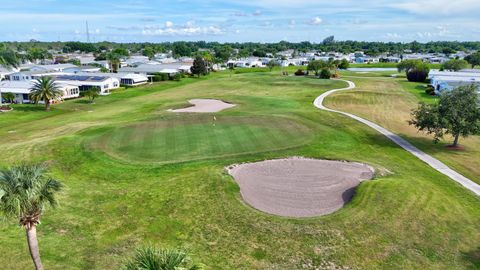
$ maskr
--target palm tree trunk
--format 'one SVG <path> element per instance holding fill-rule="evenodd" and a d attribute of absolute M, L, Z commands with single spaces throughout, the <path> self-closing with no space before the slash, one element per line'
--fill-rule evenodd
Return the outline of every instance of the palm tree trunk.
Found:
<path fill-rule="evenodd" d="M 45 102 L 45 111 L 50 111 L 50 102 L 51 101 L 47 100 Z"/>
<path fill-rule="evenodd" d="M 34 225 L 26 229 L 26 232 L 27 238 L 30 254 L 32 258 L 36 270 L 43 270 L 43 268 L 40 257 L 38 241 L 37 239 L 36 226 Z"/>

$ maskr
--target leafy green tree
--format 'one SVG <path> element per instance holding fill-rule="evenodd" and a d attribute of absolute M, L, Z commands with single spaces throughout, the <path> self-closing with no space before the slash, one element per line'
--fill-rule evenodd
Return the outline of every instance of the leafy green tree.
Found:
<path fill-rule="evenodd" d="M 409 81 L 420 82 L 424 82 L 428 76 L 430 70 L 429 65 L 420 60 L 404 60 L 397 65 L 397 68 L 399 72 L 405 71 L 406 73 L 407 78 Z"/>
<path fill-rule="evenodd" d="M 332 74 L 329 68 L 324 67 L 324 68 L 321 69 L 319 76 L 319 78 L 324 79 L 330 79 L 332 75 Z"/>
<path fill-rule="evenodd" d="M 188 46 L 186 42 L 180 41 L 182 42 L 174 42 L 172 51 L 174 56 L 174 57 L 189 56 L 192 54 L 193 50 Z"/>
<path fill-rule="evenodd" d="M 480 51 L 475 53 L 474 53 L 465 57 L 465 59 L 472 67 L 473 69 L 476 66 L 480 65 Z"/>
<path fill-rule="evenodd" d="M 205 60 L 202 57 L 198 56 L 197 56 L 194 61 L 192 66 L 191 69 L 192 74 L 197 75 L 199 78 L 201 75 L 205 75 L 208 73 L 207 64 Z"/>
<path fill-rule="evenodd" d="M 130 53 L 126 48 L 117 48 L 113 50 L 112 49 L 111 53 L 118 55 L 121 57 L 127 57 L 131 54 Z"/>
<path fill-rule="evenodd" d="M 100 93 L 100 89 L 97 87 L 93 87 L 84 93 L 84 96 L 88 98 L 90 101 L 90 103 L 94 103 L 94 99 L 98 97 Z"/>
<path fill-rule="evenodd" d="M 344 69 L 344 70 L 348 69 L 350 64 L 348 60 L 344 59 L 343 58 L 340 62 L 340 64 L 338 66 L 339 69 Z"/>
<path fill-rule="evenodd" d="M 227 62 L 230 58 L 233 51 L 231 47 L 227 45 L 223 45 L 225 46 L 218 46 L 214 48 L 214 52 L 215 56 L 217 62 L 223 62 L 223 63 Z"/>
<path fill-rule="evenodd" d="M 63 92 L 52 77 L 45 76 L 35 80 L 33 85 L 31 89 L 31 94 L 30 92 L 29 97 L 35 104 L 42 100 L 45 104 L 45 111 L 50 111 L 50 104 L 51 100 L 59 99 L 63 96 Z"/>
<path fill-rule="evenodd" d="M 309 71 L 314 71 L 315 75 L 315 76 L 319 76 L 321 70 L 327 66 L 327 64 L 325 61 L 319 60 L 313 60 L 308 64 L 307 69 Z"/>
<path fill-rule="evenodd" d="M 33 47 L 29 49 L 27 53 L 27 59 L 29 59 L 31 61 L 43 60 L 49 58 L 51 58 L 51 54 L 49 54 L 45 49 Z"/>
<path fill-rule="evenodd" d="M 279 65 L 277 61 L 273 59 L 271 60 L 267 63 L 267 67 L 269 68 L 269 71 L 272 71 L 274 67 L 278 66 Z"/>
<path fill-rule="evenodd" d="M 201 268 L 198 266 L 190 263 L 187 254 L 181 251 L 171 250 L 157 249 L 153 247 L 146 247 L 137 249 L 133 257 L 124 265 L 123 269 L 126 270 L 198 270 Z"/>
<path fill-rule="evenodd" d="M 467 68 L 469 64 L 467 61 L 458 59 L 451 59 L 442 64 L 442 69 L 445 70 L 458 71 Z"/>
<path fill-rule="evenodd" d="M 433 134 L 435 143 L 446 134 L 451 134 L 454 138 L 452 146 L 457 146 L 460 136 L 465 137 L 480 132 L 480 98 L 477 86 L 473 85 L 462 86 L 450 91 L 446 91 L 440 95 L 440 101 L 436 104 L 429 104 L 421 103 L 417 109 L 412 112 L 413 119 L 409 121 L 409 124 L 414 126 L 421 131 L 425 131 L 429 134 Z"/>
<path fill-rule="evenodd" d="M 47 206 L 55 207 L 57 203 L 55 195 L 62 189 L 62 184 L 48 175 L 44 165 L 20 165 L 6 169 L 0 170 L 0 212 L 7 217 L 17 219 L 20 225 L 25 229 L 30 253 L 36 270 L 42 270 L 43 268 L 40 256 L 36 227 L 40 224 L 40 219 Z"/>
<path fill-rule="evenodd" d="M 151 46 L 145 46 L 145 47 L 142 52 L 143 55 L 148 57 L 150 60 L 154 58 L 156 51 L 155 53 L 155 49 Z"/>

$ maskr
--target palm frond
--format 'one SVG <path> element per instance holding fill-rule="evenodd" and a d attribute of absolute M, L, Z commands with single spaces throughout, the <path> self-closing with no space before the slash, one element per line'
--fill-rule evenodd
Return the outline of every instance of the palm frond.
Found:
<path fill-rule="evenodd" d="M 26 164 L 21 164 L 8 169 L 0 170 L 0 203 L 0 213 L 9 217 L 19 218 L 21 220 L 32 220 L 36 223 L 47 205 L 53 207 L 57 205 L 55 194 L 62 189 L 62 184 L 58 181 L 48 176 L 45 166 L 41 164 L 28 165 Z"/>
<path fill-rule="evenodd" d="M 186 253 L 178 250 L 157 249 L 153 247 L 144 247 L 136 250 L 136 251 L 132 259 L 127 262 L 124 267 L 124 270 L 188 270 L 201 270 L 197 265 L 189 266 L 188 257 Z"/>

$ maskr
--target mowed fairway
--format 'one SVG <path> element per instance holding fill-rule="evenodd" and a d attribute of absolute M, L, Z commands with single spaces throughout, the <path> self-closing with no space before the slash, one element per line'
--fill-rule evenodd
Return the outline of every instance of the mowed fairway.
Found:
<path fill-rule="evenodd" d="M 275 117 L 234 117 L 230 116 L 226 117 L 200 114 L 192 114 L 188 115 L 178 115 L 167 120 L 161 119 L 146 121 L 144 123 L 108 129 L 89 139 L 87 144 L 98 150 L 104 151 L 114 157 L 133 163 L 145 162 L 166 163 L 187 161 L 218 157 L 222 157 L 285 149 L 302 145 L 308 142 L 312 138 L 310 129 L 306 126 L 285 118 Z"/>
<path fill-rule="evenodd" d="M 478 269 L 480 254 L 480 199 L 414 157 L 371 129 L 349 118 L 314 108 L 312 101 L 324 91 L 347 86 L 343 82 L 281 75 L 281 70 L 270 72 L 236 74 L 216 73 L 200 79 L 186 78 L 179 82 L 167 82 L 119 91 L 97 99 L 93 105 L 81 100 L 73 100 L 54 106 L 52 111 L 47 113 L 32 105 L 15 106 L 15 111 L 0 115 L 0 165 L 5 166 L 22 161 L 47 161 L 51 166 L 52 174 L 65 184 L 58 209 L 47 209 L 38 230 L 41 255 L 46 269 L 118 269 L 136 247 L 148 245 L 186 249 L 194 261 L 204 265 L 206 269 Z M 330 215 L 305 219 L 283 218 L 263 213 L 245 204 L 239 193 L 239 186 L 225 171 L 225 167 L 234 164 L 293 156 L 361 162 L 374 167 L 378 173 L 376 177 L 359 185 L 353 198 L 345 207 Z M 24 231 L 12 220 L 0 223 L 0 269 L 32 269 Z M 213 114 L 175 114 L 166 110 L 184 106 L 189 99 L 212 98 L 236 104 L 234 108 Z"/>

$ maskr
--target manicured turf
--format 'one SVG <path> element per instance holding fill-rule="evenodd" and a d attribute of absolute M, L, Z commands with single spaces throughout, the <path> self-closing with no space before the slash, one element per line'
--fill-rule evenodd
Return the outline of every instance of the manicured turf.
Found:
<path fill-rule="evenodd" d="M 372 130 L 349 118 L 315 109 L 311 104 L 315 97 L 329 89 L 345 87 L 345 83 L 318 79 L 281 76 L 278 71 L 246 74 L 213 74 L 208 78 L 183 80 L 124 90 L 100 98 L 92 105 L 76 99 L 56 106 L 48 114 L 33 106 L 16 106 L 14 112 L 0 115 L 0 165 L 4 166 L 21 161 L 48 161 L 55 177 L 65 183 L 66 188 L 60 197 L 60 205 L 56 210 L 47 209 L 38 230 L 42 257 L 46 269 L 117 269 L 137 246 L 146 245 L 186 249 L 195 261 L 205 264 L 207 269 L 323 269 L 325 265 L 354 269 L 475 269 L 479 267 L 480 219 L 480 200 L 449 179 L 435 171 Z M 361 183 L 352 201 L 344 209 L 325 217 L 306 219 L 287 219 L 264 214 L 245 205 L 240 198 L 238 185 L 223 170 L 230 164 L 291 156 L 358 161 L 374 166 L 380 174 L 374 180 Z M 220 146 L 234 155 L 201 154 L 207 159 L 159 164 L 152 162 L 131 162 L 134 150 L 121 151 L 122 145 L 108 139 L 109 144 L 92 150 L 92 139 L 116 129 L 126 129 L 155 121 L 172 126 L 171 134 L 188 134 L 181 129 L 196 126 L 208 133 L 212 131 L 210 114 L 204 122 L 196 118 L 178 118 L 165 110 L 177 106 L 192 98 L 215 98 L 239 104 L 234 108 L 215 114 L 223 126 L 235 119 L 250 119 L 241 129 L 280 134 L 277 144 L 265 139 L 257 140 L 268 146 L 255 153 L 245 153 L 237 146 Z M 18 228 L 16 221 L 0 223 L 0 269 L 32 269 L 23 229 Z M 309 129 L 295 144 L 282 124 L 275 125 L 275 121 L 286 121 Z M 386 120 L 388 114 L 376 105 L 386 93 L 378 92 L 383 86 L 378 83 L 372 85 L 378 91 L 370 94 L 368 105 Z M 138 130 L 145 144 L 157 145 L 155 133 L 167 135 L 167 131 L 154 129 L 150 131 Z M 384 105 L 393 110 L 389 115 L 406 114 L 393 101 Z M 203 131 L 192 137 L 195 141 L 183 140 L 194 145 L 204 143 Z M 392 97 L 403 103 L 397 84 L 387 84 L 396 90 Z M 183 159 L 186 145 L 168 154 L 177 153 L 176 160 Z M 112 149 L 118 154 L 128 155 L 128 161 L 112 156 Z M 161 151 L 146 148 L 149 154 L 164 157 Z M 278 144 L 293 148 L 280 150 L 270 146 Z M 195 125 L 178 123 L 197 121 Z M 353 94 L 354 100 L 364 100 Z M 125 146 L 137 143 L 128 141 Z"/>
<path fill-rule="evenodd" d="M 93 148 L 106 152 L 115 157 L 134 163 L 145 162 L 165 163 L 178 162 L 262 152 L 285 149 L 299 146 L 306 143 L 312 138 L 309 128 L 292 120 L 278 117 L 216 117 L 212 115 L 192 114 L 187 116 L 181 115 L 165 120 L 161 119 L 147 121 L 139 124 L 102 130 L 100 134 L 89 139 L 89 143 Z"/>
<path fill-rule="evenodd" d="M 351 73 L 346 73 L 344 78 L 354 81 L 358 88 L 352 91 L 338 93 L 329 98 L 326 102 L 330 106 L 346 111 L 354 113 L 371 120 L 401 135 L 413 143 L 422 150 L 434 156 L 476 182 L 480 184 L 480 136 L 471 136 L 466 139 L 462 138 L 460 142 L 465 148 L 463 151 L 454 151 L 446 149 L 446 145 L 451 144 L 452 138 L 448 136 L 438 144 L 433 143 L 432 137 L 416 130 L 414 127 L 408 125 L 408 120 L 411 119 L 411 110 L 417 107 L 420 101 L 428 103 L 432 103 L 437 102 L 437 97 L 425 94 L 425 90 L 426 84 L 420 83 L 409 82 L 404 78 L 393 79 L 395 78 L 368 77 L 370 78 L 350 77 Z"/>

